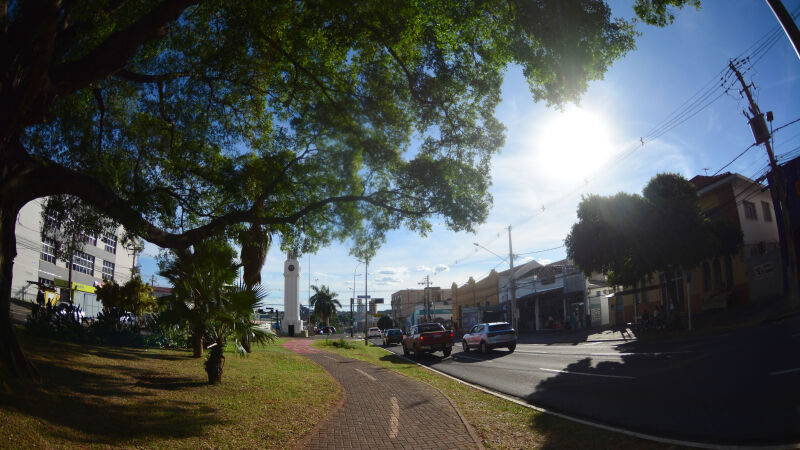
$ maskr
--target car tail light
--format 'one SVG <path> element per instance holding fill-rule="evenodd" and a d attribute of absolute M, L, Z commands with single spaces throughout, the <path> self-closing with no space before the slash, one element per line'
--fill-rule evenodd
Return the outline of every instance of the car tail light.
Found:
<path fill-rule="evenodd" d="M 451 332 L 450 335 L 451 338 L 455 337 L 454 336 L 453 332 Z"/>
<path fill-rule="evenodd" d="M 424 340 L 424 336 L 420 336 L 420 341 Z"/>

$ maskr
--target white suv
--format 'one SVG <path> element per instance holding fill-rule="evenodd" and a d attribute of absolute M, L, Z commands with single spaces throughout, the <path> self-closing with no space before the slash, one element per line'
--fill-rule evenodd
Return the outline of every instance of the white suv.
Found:
<path fill-rule="evenodd" d="M 370 338 L 374 338 L 375 337 L 380 338 L 381 336 L 381 332 L 379 328 L 375 327 L 370 327 L 367 334 L 369 339 Z"/>
<path fill-rule="evenodd" d="M 496 322 L 494 323 L 483 323 L 475 325 L 462 339 L 462 348 L 464 352 L 468 352 L 471 348 L 480 349 L 481 353 L 486 353 L 493 348 L 506 347 L 512 352 L 514 351 L 517 343 L 517 333 L 508 322 Z"/>

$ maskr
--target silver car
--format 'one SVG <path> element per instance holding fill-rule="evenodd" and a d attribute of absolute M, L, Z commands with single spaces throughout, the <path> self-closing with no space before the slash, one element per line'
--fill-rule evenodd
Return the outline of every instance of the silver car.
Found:
<path fill-rule="evenodd" d="M 512 352 L 515 350 L 517 342 L 517 333 L 508 322 L 495 322 L 491 323 L 483 323 L 475 325 L 462 339 L 462 348 L 465 353 L 472 349 L 479 349 L 482 353 L 486 354 L 489 350 L 500 347 L 506 347 Z"/>

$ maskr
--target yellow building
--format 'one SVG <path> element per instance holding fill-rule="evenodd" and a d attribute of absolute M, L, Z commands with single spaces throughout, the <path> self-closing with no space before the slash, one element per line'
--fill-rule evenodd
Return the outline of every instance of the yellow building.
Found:
<path fill-rule="evenodd" d="M 691 181 L 697 189 L 701 209 L 710 217 L 724 218 L 738 225 L 743 234 L 743 245 L 735 255 L 710 259 L 689 270 L 650 275 L 644 283 L 623 289 L 617 288 L 617 293 L 610 298 L 611 322 L 618 324 L 639 321 L 645 314 L 652 319 L 655 310 L 658 314 L 688 320 L 689 313 L 695 315 L 711 310 L 723 309 L 768 300 L 781 295 L 783 283 L 778 232 L 770 192 L 763 185 L 738 174 L 725 173 L 714 176 L 696 176 Z"/>
<path fill-rule="evenodd" d="M 460 332 L 471 327 L 476 323 L 482 322 L 507 320 L 504 307 L 499 303 L 499 273 L 493 270 L 484 278 L 476 282 L 472 276 L 462 287 L 453 282 L 451 292 L 453 300 L 453 319 L 456 329 Z"/>

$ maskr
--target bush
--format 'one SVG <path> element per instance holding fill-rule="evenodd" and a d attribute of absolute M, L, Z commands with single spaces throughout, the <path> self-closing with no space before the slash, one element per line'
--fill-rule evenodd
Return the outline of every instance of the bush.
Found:
<path fill-rule="evenodd" d="M 61 302 L 58 306 L 32 304 L 31 312 L 26 322 L 25 328 L 32 334 L 48 338 L 58 339 L 71 342 L 84 343 L 91 340 L 88 330 L 82 325 L 81 320 L 83 315 L 79 307 Z"/>
<path fill-rule="evenodd" d="M 188 330 L 184 327 L 182 327 L 168 323 L 158 313 L 148 314 L 144 317 L 144 327 L 146 331 L 143 335 L 146 347 L 173 348 L 181 349 L 190 347 L 190 342 Z"/>
<path fill-rule="evenodd" d="M 331 340 L 327 339 L 324 341 L 324 345 L 329 346 L 346 349 L 354 349 L 357 347 L 353 342 L 347 341 L 343 338 L 339 338 L 338 340 Z"/>

